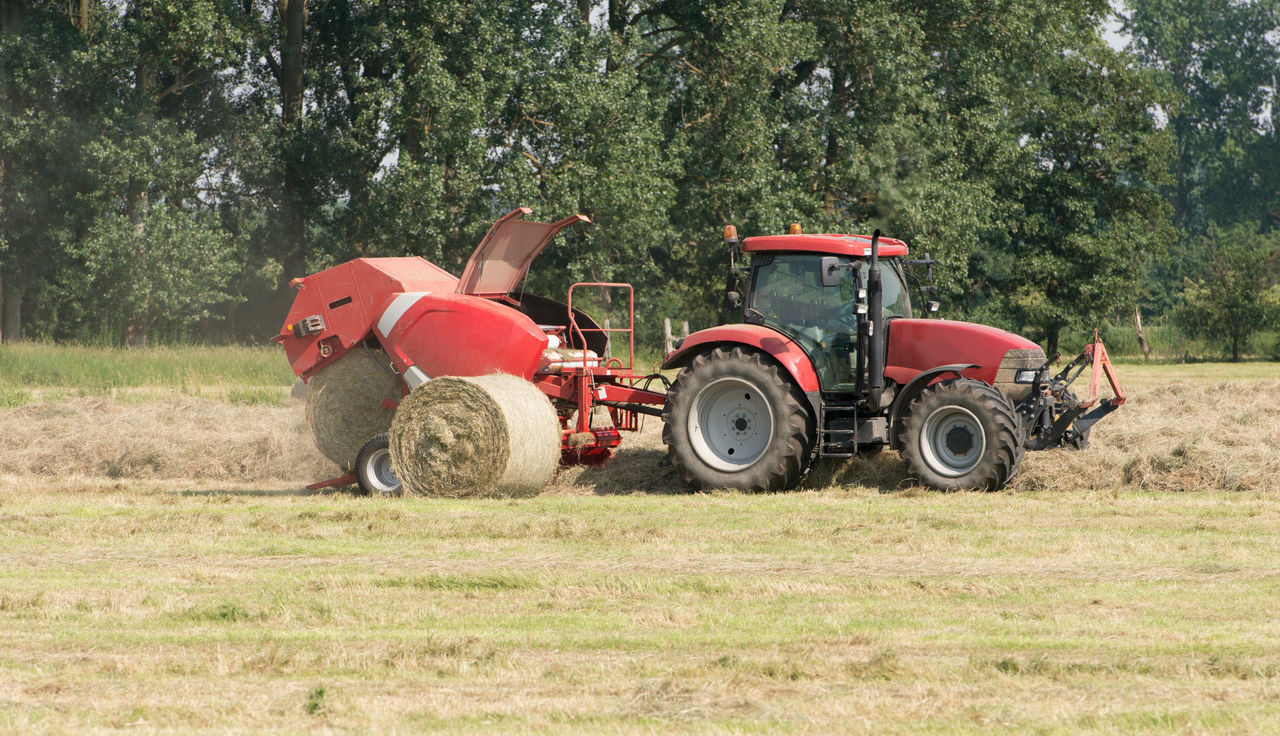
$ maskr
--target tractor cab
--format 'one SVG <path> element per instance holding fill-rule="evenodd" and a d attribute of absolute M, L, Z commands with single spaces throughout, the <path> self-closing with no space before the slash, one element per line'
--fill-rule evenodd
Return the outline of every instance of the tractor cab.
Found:
<path fill-rule="evenodd" d="M 746 294 L 745 321 L 766 325 L 796 340 L 813 361 L 823 392 L 855 392 L 860 390 L 859 338 L 867 336 L 862 317 L 867 311 L 868 262 L 861 258 L 792 253 L 758 253 L 753 256 Z M 883 273 L 884 294 L 881 311 L 884 320 L 912 316 L 911 302 L 896 259 L 891 259 Z M 824 268 L 831 274 L 824 280 Z"/>
<path fill-rule="evenodd" d="M 746 276 L 744 322 L 765 325 L 795 340 L 812 361 L 822 392 L 835 393 L 862 392 L 865 381 L 865 357 L 869 335 L 867 327 L 870 237 L 829 234 L 807 235 L 794 232 L 788 235 L 746 238 L 740 247 L 752 256 Z M 900 260 L 908 252 L 904 242 L 882 237 L 879 241 L 879 254 L 883 255 L 881 313 L 883 320 L 912 317 L 912 308 Z"/>

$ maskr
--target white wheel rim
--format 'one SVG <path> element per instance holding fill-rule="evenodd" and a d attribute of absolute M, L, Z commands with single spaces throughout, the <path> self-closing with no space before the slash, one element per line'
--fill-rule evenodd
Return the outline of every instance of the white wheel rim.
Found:
<path fill-rule="evenodd" d="M 704 387 L 695 397 L 688 418 L 687 428 L 691 446 L 699 458 L 713 469 L 724 472 L 740 471 L 756 463 L 769 447 L 773 434 L 773 416 L 770 404 L 761 391 L 750 382 L 736 378 L 721 378 Z"/>
<path fill-rule="evenodd" d="M 400 483 L 392 468 L 389 450 L 385 448 L 381 448 L 370 453 L 365 462 L 366 475 L 367 481 L 375 492 L 382 494 L 392 494 L 399 491 Z"/>
<path fill-rule="evenodd" d="M 943 476 L 958 477 L 972 471 L 980 462 L 986 447 L 985 432 L 977 416 L 967 409 L 959 406 L 946 406 L 935 410 L 925 421 L 921 438 L 921 450 L 925 461 L 931 469 Z"/>

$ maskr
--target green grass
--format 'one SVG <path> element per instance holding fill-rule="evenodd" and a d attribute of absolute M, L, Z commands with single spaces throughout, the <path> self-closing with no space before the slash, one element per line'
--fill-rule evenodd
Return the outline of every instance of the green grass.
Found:
<path fill-rule="evenodd" d="M 69 396 L 85 396 L 124 391 L 116 397 L 125 402 L 151 401 L 158 392 L 174 391 L 195 395 L 209 395 L 235 404 L 252 405 L 277 405 L 288 395 L 283 390 L 296 380 L 282 350 L 275 346 L 253 347 L 217 347 L 201 346 L 130 349 L 58 345 L 34 342 L 20 342 L 0 345 L 0 408 L 10 408 L 35 401 L 48 401 Z"/>
<path fill-rule="evenodd" d="M 126 349 L 69 346 L 44 343 L 21 342 L 0 345 L 0 388 L 11 387 L 33 388 L 58 387 L 90 391 L 150 386 L 180 387 L 213 385 L 252 386 L 288 386 L 295 380 L 283 352 L 276 346 L 252 347 L 207 347 L 203 346 Z"/>
<path fill-rule="evenodd" d="M 1203 405 L 1213 435 L 1186 446 L 1205 462 L 1239 462 L 1274 430 L 1267 396 L 1234 399 L 1224 382 L 1276 380 L 1274 363 L 1123 366 L 1120 375 L 1135 401 L 1107 421 L 1091 454 L 1041 453 L 1023 463 L 1023 478 L 1059 465 L 1048 491 L 946 494 L 835 483 L 821 490 L 774 495 L 661 493 L 622 495 L 562 481 L 554 493 L 526 500 L 385 499 L 306 493 L 290 483 L 244 484 L 0 476 L 0 732 L 297 732 L 876 733 L 1270 733 L 1280 717 L 1280 627 L 1273 612 L 1280 588 L 1280 493 L 1274 490 L 1141 492 L 1116 470 L 1132 456 L 1182 439 L 1168 432 Z M 289 378 L 282 354 L 263 350 L 229 355 L 285 374 L 279 382 L 248 371 L 242 383 L 127 367 L 133 400 L 206 381 L 224 387 L 227 400 L 255 406 L 282 396 Z M 14 392 L 66 391 L 57 380 Z M 573 469 L 564 478 L 608 471 Z"/>
<path fill-rule="evenodd" d="M 1167 733 L 1170 729 L 1264 733 L 1280 714 L 1280 632 L 1269 605 L 1277 597 L 1280 511 L 1275 494 L 1141 493 L 941 494 L 879 493 L 866 489 L 775 495 L 544 497 L 519 501 L 378 500 L 340 495 L 296 496 L 230 491 L 179 494 L 158 486 L 30 491 L 12 485 L 0 493 L 0 635 L 1 729 L 25 732 L 114 729 L 297 732 L 318 718 L 329 729 L 362 732 L 656 731 L 948 733 Z"/>

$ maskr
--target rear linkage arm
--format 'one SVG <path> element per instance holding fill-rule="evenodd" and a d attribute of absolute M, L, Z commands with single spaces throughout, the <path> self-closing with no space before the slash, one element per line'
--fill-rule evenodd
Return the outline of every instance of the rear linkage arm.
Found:
<path fill-rule="evenodd" d="M 1032 418 L 1046 414 L 1053 417 L 1056 401 L 1062 401 L 1062 410 L 1049 426 L 1029 438 L 1026 444 L 1027 450 L 1040 450 L 1061 445 L 1070 431 L 1073 437 L 1083 436 L 1094 424 L 1127 401 L 1126 396 L 1120 387 L 1106 349 L 1095 330 L 1095 338 L 1080 354 L 1049 380 L 1047 391 L 1042 391 L 1041 378 L 1058 355 L 1053 356 L 1041 367 L 1033 384 L 1025 414 Z M 1090 393 L 1086 399 L 1080 400 L 1068 392 L 1068 388 L 1079 376 L 1086 367 L 1092 367 Z M 1100 378 L 1105 374 L 1115 397 L 1098 400 Z"/>

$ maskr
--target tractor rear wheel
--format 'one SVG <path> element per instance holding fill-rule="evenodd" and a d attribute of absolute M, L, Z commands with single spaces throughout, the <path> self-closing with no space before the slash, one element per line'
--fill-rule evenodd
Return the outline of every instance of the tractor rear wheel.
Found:
<path fill-rule="evenodd" d="M 943 490 L 978 489 L 990 491 L 999 490 L 1013 478 L 1025 452 L 1015 410 L 1003 394 L 988 384 L 970 379 L 958 379 L 937 383 L 927 388 L 909 405 L 901 435 L 901 454 L 911 474 L 925 484 Z"/>
<path fill-rule="evenodd" d="M 667 396 L 663 412 L 664 426 L 663 437 L 670 459 L 687 483 L 699 488 L 733 488 L 757 491 L 776 491 L 795 487 L 808 469 L 814 442 L 814 423 L 803 394 L 778 366 L 764 359 L 761 354 L 739 348 L 719 348 L 696 357 L 680 373 Z"/>

